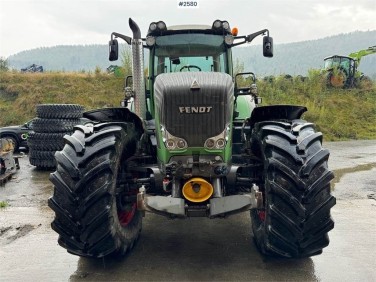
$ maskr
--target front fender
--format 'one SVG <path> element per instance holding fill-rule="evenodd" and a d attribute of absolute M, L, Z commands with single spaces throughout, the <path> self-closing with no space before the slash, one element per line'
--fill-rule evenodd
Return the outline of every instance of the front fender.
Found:
<path fill-rule="evenodd" d="M 303 113 L 307 111 L 307 108 L 302 106 L 288 105 L 274 105 L 270 106 L 262 106 L 254 108 L 251 115 L 249 123 L 252 126 L 257 123 L 262 121 L 275 120 L 288 120 L 299 119 Z"/>
<path fill-rule="evenodd" d="M 104 122 L 129 122 L 134 124 L 135 125 L 135 129 L 140 132 L 143 132 L 143 123 L 141 119 L 134 113 L 129 110 L 128 108 L 120 107 L 118 108 L 105 108 L 97 109 L 89 111 L 83 113 L 83 117 L 89 119 L 93 121 Z"/>

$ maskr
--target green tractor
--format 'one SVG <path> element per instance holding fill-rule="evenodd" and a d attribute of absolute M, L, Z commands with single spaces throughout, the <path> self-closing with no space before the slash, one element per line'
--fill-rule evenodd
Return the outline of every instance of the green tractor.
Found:
<path fill-rule="evenodd" d="M 362 72 L 358 71 L 358 68 L 362 57 L 372 54 L 376 53 L 376 46 L 372 46 L 366 49 L 351 53 L 347 56 L 333 55 L 324 59 L 324 70 L 326 71 L 327 85 L 332 87 L 336 87 L 351 88 L 360 86 L 362 81 L 370 81 L 370 78 L 364 75 Z"/>
<path fill-rule="evenodd" d="M 167 27 L 163 21 L 151 23 L 146 38 L 142 38 L 137 24 L 129 18 L 133 38 L 112 32 L 109 47 L 111 61 L 118 58 L 118 43 L 116 38 L 121 38 L 132 46 L 133 74 L 126 79 L 125 99 L 118 108 L 107 108 L 89 111 L 83 114 L 93 123 L 76 126 L 74 134 L 65 137 L 65 148 L 55 154 L 58 169 L 49 177 L 54 185 L 53 195 L 49 200 L 49 206 L 56 212 L 52 227 L 59 235 L 58 243 L 74 255 L 96 257 L 125 253 L 132 249 L 141 232 L 143 216 L 149 212 L 175 219 L 183 219 L 191 217 L 224 218 L 246 211 L 250 212 L 254 239 L 262 254 L 285 257 L 306 257 L 318 254 L 329 244 L 328 233 L 334 226 L 330 212 L 336 201 L 329 190 L 333 174 L 328 168 L 329 150 L 322 148 L 322 133 L 315 132 L 314 125 L 301 119 L 306 107 L 287 105 L 260 106 L 261 101 L 254 82 L 242 86 L 236 82 L 240 76 L 255 76 L 251 73 L 234 74 L 231 51 L 236 46 L 250 42 L 259 35 L 263 35 L 263 56 L 273 57 L 273 41 L 266 29 L 244 36 L 238 36 L 235 28 L 231 30 L 228 21 L 215 20 L 211 26 L 192 25 Z M 147 78 L 144 73 L 144 49 L 149 51 L 149 65 Z"/>

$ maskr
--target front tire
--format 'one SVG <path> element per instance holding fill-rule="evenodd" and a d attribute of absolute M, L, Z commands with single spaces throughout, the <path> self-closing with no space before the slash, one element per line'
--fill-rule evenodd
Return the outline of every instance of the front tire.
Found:
<path fill-rule="evenodd" d="M 330 214 L 330 210 L 335 204 L 335 199 L 330 192 L 330 182 L 334 176 L 328 169 L 327 163 L 330 151 L 322 148 L 322 134 L 314 131 L 313 124 L 299 120 L 295 120 L 290 123 L 284 122 L 263 122 L 256 125 L 253 137 L 253 152 L 262 159 L 264 167 L 263 184 L 260 188 L 263 193 L 264 201 L 264 209 L 251 210 L 252 228 L 256 244 L 264 255 L 268 255 L 295 258 L 307 257 L 321 253 L 323 248 L 329 244 L 328 232 L 335 226 Z"/>
<path fill-rule="evenodd" d="M 347 83 L 347 76 L 345 72 L 341 69 L 337 70 L 339 71 L 329 71 L 326 77 L 327 82 L 327 86 L 337 88 L 345 88 Z"/>
<path fill-rule="evenodd" d="M 127 177 L 127 160 L 134 154 L 136 146 L 136 138 L 132 125 L 104 123 L 93 127 L 77 126 L 74 135 L 65 137 L 66 144 L 63 150 L 56 153 L 57 171 L 51 174 L 50 179 L 54 185 L 54 194 L 49 200 L 49 206 L 55 211 L 55 218 L 51 225 L 59 235 L 58 243 L 72 253 L 77 255 L 97 258 L 116 253 L 124 254 L 132 248 L 140 233 L 142 224 L 142 214 L 136 209 L 135 198 L 137 191 L 133 190 L 124 181 Z"/>

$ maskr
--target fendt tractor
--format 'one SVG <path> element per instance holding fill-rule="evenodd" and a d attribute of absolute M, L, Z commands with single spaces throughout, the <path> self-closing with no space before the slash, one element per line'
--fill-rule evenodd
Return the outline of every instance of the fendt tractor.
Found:
<path fill-rule="evenodd" d="M 78 125 L 72 135 L 66 135 L 64 149 L 56 153 L 57 170 L 49 176 L 55 188 L 48 205 L 56 212 L 51 226 L 59 235 L 58 243 L 72 254 L 91 257 L 123 254 L 132 249 L 141 232 L 142 220 L 147 211 L 174 219 L 181 219 L 193 217 L 222 218 L 246 211 L 250 212 L 252 227 L 249 231 L 262 254 L 286 257 L 304 257 L 320 254 L 329 243 L 328 232 L 335 226 L 329 213 L 335 202 L 329 187 L 334 174 L 328 169 L 329 150 L 322 148 L 322 133 L 315 132 L 314 125 L 301 119 L 302 114 L 307 110 L 304 106 L 284 105 L 260 106 L 261 99 L 253 82 L 240 86 L 238 76 L 251 74 L 234 74 L 231 51 L 233 47 L 253 41 L 257 37 L 263 34 L 263 56 L 273 57 L 273 41 L 266 29 L 244 36 L 237 36 L 237 28 L 231 29 L 227 21 L 215 20 L 211 26 L 202 25 L 168 26 L 162 21 L 151 22 L 146 38 L 142 38 L 138 25 L 129 18 L 133 38 L 113 32 L 109 43 L 110 61 L 118 59 L 118 37 L 131 45 L 133 62 L 132 77 L 126 77 L 125 98 L 120 107 L 92 110 L 84 113 L 84 117 L 92 119 L 92 124 Z M 143 64 L 146 48 L 149 54 L 147 76 Z"/>

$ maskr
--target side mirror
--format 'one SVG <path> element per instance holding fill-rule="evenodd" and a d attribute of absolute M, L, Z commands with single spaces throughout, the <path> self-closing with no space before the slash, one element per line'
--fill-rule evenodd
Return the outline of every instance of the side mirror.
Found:
<path fill-rule="evenodd" d="M 268 36 L 264 36 L 263 39 L 263 56 L 266 57 L 273 57 L 273 38 Z"/>
<path fill-rule="evenodd" d="M 118 60 L 118 41 L 115 39 L 109 41 L 109 59 L 110 61 L 114 61 Z"/>

